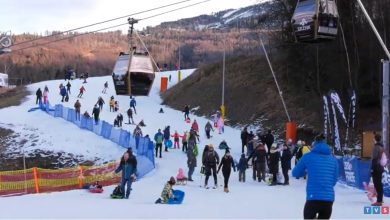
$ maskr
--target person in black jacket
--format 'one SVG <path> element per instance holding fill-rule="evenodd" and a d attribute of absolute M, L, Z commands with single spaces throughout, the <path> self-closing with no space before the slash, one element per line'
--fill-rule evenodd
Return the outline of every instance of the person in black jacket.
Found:
<path fill-rule="evenodd" d="M 244 149 L 246 145 L 247 147 L 248 141 L 248 134 L 247 127 L 245 127 L 241 133 L 242 149 L 242 153 L 244 153 Z"/>
<path fill-rule="evenodd" d="M 266 161 L 267 153 L 265 149 L 265 147 L 263 143 L 258 143 L 256 148 L 248 158 L 247 161 L 250 161 L 251 158 L 253 158 L 252 160 L 253 172 L 253 178 L 256 182 L 256 177 L 258 181 L 259 182 L 264 181 L 265 183 L 265 179 Z"/>
<path fill-rule="evenodd" d="M 231 172 L 231 171 L 232 166 L 235 173 L 236 171 L 234 161 L 230 153 L 229 149 L 226 149 L 226 152 L 221 161 L 219 165 L 217 173 L 219 173 L 219 172 L 222 166 L 222 171 L 224 178 L 224 192 L 229 193 L 228 184 Z"/>
<path fill-rule="evenodd" d="M 270 154 L 269 167 L 270 173 L 271 173 L 273 177 L 271 185 L 277 185 L 277 175 L 279 171 L 279 170 L 280 150 L 278 149 L 276 144 L 273 144 L 271 147 Z"/>
<path fill-rule="evenodd" d="M 42 102 L 42 92 L 40 88 L 38 88 L 38 90 L 36 92 L 36 104 L 41 104 Z"/>
<path fill-rule="evenodd" d="M 272 135 L 272 131 L 270 130 L 268 130 L 268 132 L 265 137 L 265 143 L 267 146 L 268 150 L 268 154 L 270 154 L 270 150 L 274 142 L 274 136 Z"/>
<path fill-rule="evenodd" d="M 289 185 L 289 177 L 288 172 L 291 168 L 291 160 L 292 156 L 291 152 L 289 148 L 286 144 L 284 144 L 281 159 L 281 165 L 284 178 L 284 185 Z"/>
<path fill-rule="evenodd" d="M 93 111 L 92 110 L 92 115 L 93 115 L 95 120 L 95 124 L 97 125 L 99 121 L 99 118 L 100 110 L 98 105 L 95 105 Z"/>
<path fill-rule="evenodd" d="M 184 113 L 185 120 L 189 119 L 189 114 L 190 110 L 188 105 L 186 105 L 183 111 Z"/>
<path fill-rule="evenodd" d="M 202 160 L 203 163 L 205 167 L 205 176 L 206 174 L 205 183 L 205 188 L 208 188 L 208 180 L 211 175 L 213 175 L 214 181 L 215 186 L 213 187 L 214 189 L 217 188 L 217 166 L 219 163 L 219 157 L 217 153 L 214 149 L 213 145 L 209 144 L 211 145 L 208 145 L 208 151 L 204 153 Z"/>
<path fill-rule="evenodd" d="M 381 144 L 382 139 L 380 135 L 376 134 L 374 138 L 375 138 L 375 144 L 372 151 L 372 157 L 371 172 L 374 186 L 377 193 L 377 202 L 374 203 L 373 206 L 382 206 L 383 200 L 383 190 L 382 175 L 384 171 L 384 168 L 380 163 L 384 150 L 382 142 Z"/>

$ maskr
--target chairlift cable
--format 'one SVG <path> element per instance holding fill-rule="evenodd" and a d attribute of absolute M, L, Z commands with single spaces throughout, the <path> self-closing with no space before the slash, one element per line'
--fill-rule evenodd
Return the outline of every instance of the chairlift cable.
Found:
<path fill-rule="evenodd" d="M 140 41 L 142 45 L 146 50 L 148 53 L 150 57 L 158 72 L 160 72 L 160 69 L 156 63 L 152 55 L 147 48 L 144 42 L 141 38 L 137 31 L 135 31 L 135 33 L 137 37 Z"/>
<path fill-rule="evenodd" d="M 185 0 L 180 2 L 172 3 L 167 5 L 161 6 L 154 8 L 142 11 L 127 15 L 103 21 L 102 21 L 87 25 L 71 29 L 57 33 L 51 35 L 39 37 L 34 39 L 25 41 L 18 43 L 12 45 L 11 47 L 19 45 L 37 41 L 38 40 L 44 39 L 60 35 L 82 29 L 98 25 L 113 21 L 125 18 L 132 16 L 141 14 L 157 10 L 168 7 L 187 2 L 192 0 Z"/>

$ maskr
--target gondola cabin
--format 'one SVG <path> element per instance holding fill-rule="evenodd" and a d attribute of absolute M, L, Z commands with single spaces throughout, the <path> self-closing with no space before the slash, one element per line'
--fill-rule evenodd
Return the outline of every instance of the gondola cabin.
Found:
<path fill-rule="evenodd" d="M 313 43 L 333 40 L 336 38 L 338 30 L 338 25 L 339 17 L 336 2 L 333 0 L 298 0 L 298 2 L 292 18 L 292 24 L 295 37 L 297 42 L 313 42 Z"/>
<path fill-rule="evenodd" d="M 155 76 L 154 70 L 150 56 L 147 52 L 138 52 L 134 49 L 132 52 L 131 56 L 122 52 L 119 55 L 115 64 L 114 69 L 112 75 L 117 95 L 147 96 L 151 89 Z"/>

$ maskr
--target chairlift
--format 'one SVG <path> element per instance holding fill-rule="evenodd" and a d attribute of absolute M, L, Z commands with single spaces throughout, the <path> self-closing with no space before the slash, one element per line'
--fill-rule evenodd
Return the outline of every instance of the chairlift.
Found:
<path fill-rule="evenodd" d="M 337 35 L 338 31 L 338 25 L 339 17 L 337 7 L 335 0 L 298 0 L 291 22 L 293 26 L 294 35 L 297 42 L 314 43 L 330 41 L 335 39 Z"/>

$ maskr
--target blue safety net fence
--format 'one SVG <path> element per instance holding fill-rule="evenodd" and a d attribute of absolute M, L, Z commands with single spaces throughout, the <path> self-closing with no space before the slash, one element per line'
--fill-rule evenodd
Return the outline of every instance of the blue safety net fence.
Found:
<path fill-rule="evenodd" d="M 62 118 L 67 121 L 74 124 L 80 128 L 94 133 L 117 144 L 122 147 L 127 149 L 132 148 L 134 153 L 137 158 L 137 175 L 139 179 L 151 171 L 155 168 L 154 153 L 154 144 L 149 138 L 141 137 L 135 137 L 128 131 L 113 126 L 105 121 L 101 120 L 96 124 L 93 118 L 84 117 L 81 113 L 80 120 L 76 119 L 76 113 L 75 109 L 67 108 L 62 105 L 58 104 L 53 107 L 47 102 L 46 104 L 42 104 L 38 107 L 30 109 L 29 112 L 37 110 L 41 110 L 56 118 Z"/>

